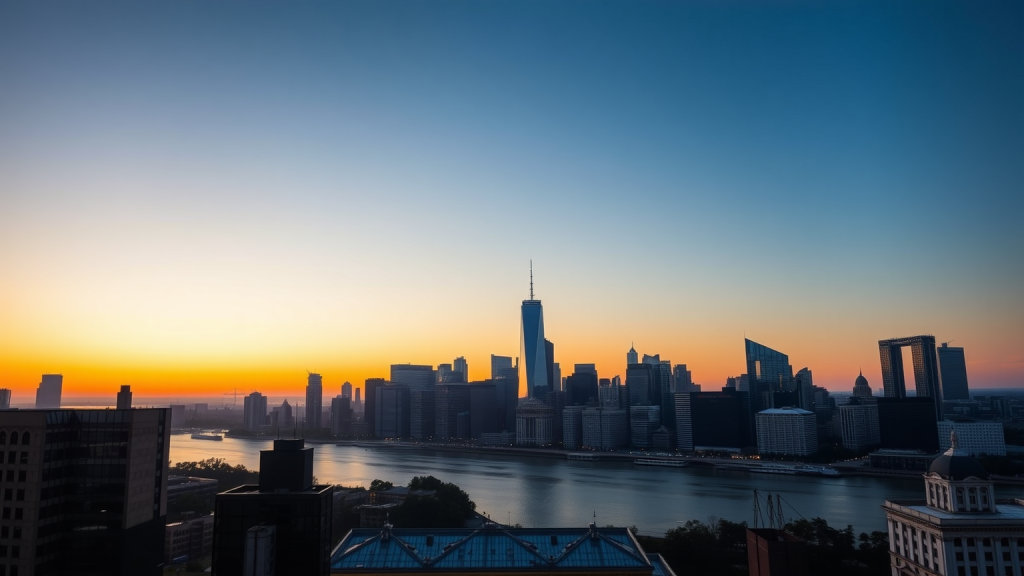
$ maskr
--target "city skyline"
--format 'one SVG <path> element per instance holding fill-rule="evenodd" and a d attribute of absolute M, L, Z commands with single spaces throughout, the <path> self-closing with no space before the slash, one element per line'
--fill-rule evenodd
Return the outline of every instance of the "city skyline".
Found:
<path fill-rule="evenodd" d="M 299 398 L 306 369 L 322 374 L 330 398 L 346 379 L 357 386 L 399 362 L 436 365 L 463 356 L 478 376 L 492 355 L 518 357 L 528 261 L 533 260 L 545 329 L 561 367 L 594 362 L 600 375 L 624 375 L 628 346 L 688 366 L 694 382 L 715 389 L 744 371 L 743 338 L 786 352 L 795 368 L 810 367 L 818 386 L 849 390 L 860 369 L 876 391 L 882 388 L 877 341 L 921 333 L 964 347 L 971 388 L 1024 387 L 1024 306 L 1020 305 L 1024 151 L 1024 6 L 1011 3 L 689 3 L 453 2 L 345 2 L 298 9 L 280 5 L 237 7 L 183 3 L 104 10 L 72 4 L 0 4 L 0 75 L 11 88 L 0 95 L 0 385 L 21 405 L 48 372 L 65 374 L 65 398 L 109 396 L 128 383 L 136 398 L 248 391 Z"/>

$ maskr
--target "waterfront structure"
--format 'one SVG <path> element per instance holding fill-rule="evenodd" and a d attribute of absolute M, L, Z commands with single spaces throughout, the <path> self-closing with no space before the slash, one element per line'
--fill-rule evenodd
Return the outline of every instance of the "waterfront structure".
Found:
<path fill-rule="evenodd" d="M 375 392 L 376 396 L 375 403 L 374 435 L 378 438 L 409 438 L 409 425 L 410 393 L 407 385 L 390 384 L 376 387 Z"/>
<path fill-rule="evenodd" d="M 548 379 L 548 366 L 551 361 L 547 357 L 543 318 L 543 311 L 541 301 L 534 299 L 532 267 L 531 262 L 530 285 L 530 299 L 522 302 L 521 312 L 522 324 L 522 346 L 526 375 L 527 397 L 543 399 L 544 395 L 550 388 L 550 383 Z"/>
<path fill-rule="evenodd" d="M 876 399 L 878 410 L 881 448 L 896 450 L 914 450 L 931 454 L 938 453 L 938 432 L 933 399 L 926 397 L 917 397 L 899 398 L 881 397 Z"/>
<path fill-rule="evenodd" d="M 351 425 L 354 418 L 354 414 L 351 405 L 351 398 L 343 395 L 339 395 L 332 399 L 330 409 L 330 428 L 332 436 L 339 436 L 351 434 Z"/>
<path fill-rule="evenodd" d="M 864 401 L 862 397 L 852 396 L 848 403 L 838 406 L 840 418 L 842 443 L 844 448 L 857 452 L 861 452 L 876 447 L 880 444 L 880 435 L 877 403 Z"/>
<path fill-rule="evenodd" d="M 648 449 L 652 447 L 653 435 L 656 430 L 660 427 L 660 414 L 661 410 L 659 406 L 654 406 L 642 405 L 642 406 L 630 406 L 630 441 L 632 446 L 643 449 Z"/>
<path fill-rule="evenodd" d="M 353 387 L 351 383 L 345 380 L 341 387 L 341 396 L 343 397 L 353 399 Z"/>
<path fill-rule="evenodd" d="M 0 388 L 0 409 L 10 409 L 11 390 L 6 388 Z"/>
<path fill-rule="evenodd" d="M 266 424 L 267 416 L 267 398 L 257 391 L 253 391 L 243 399 L 243 428 L 248 431 L 253 432 L 259 431 Z"/>
<path fill-rule="evenodd" d="M 852 393 L 854 397 L 865 398 L 869 398 L 873 397 L 872 390 L 867 380 L 863 375 L 861 371 L 855 381 Z"/>
<path fill-rule="evenodd" d="M 987 455 L 992 456 L 1006 456 L 1006 449 L 1003 424 L 999 422 L 965 422 L 944 420 L 938 423 L 939 450 L 947 450 L 951 445 L 951 433 L 955 430 L 959 448 L 963 452 L 971 456 Z"/>
<path fill-rule="evenodd" d="M 322 414 L 323 396 L 322 375 L 315 373 L 308 373 L 306 394 L 305 428 L 314 432 L 322 428 Z"/>
<path fill-rule="evenodd" d="M 929 335 L 879 340 L 879 347 L 884 393 L 885 398 L 907 398 L 903 364 L 902 347 L 911 346 L 916 393 L 919 398 L 927 397 L 932 399 L 937 421 L 942 419 L 942 397 L 938 373 L 935 338 Z"/>
<path fill-rule="evenodd" d="M 521 401 L 516 411 L 516 444 L 522 446 L 547 446 L 552 444 L 554 440 L 554 410 L 545 403 L 535 399 L 529 398 Z"/>
<path fill-rule="evenodd" d="M 723 388 L 722 392 L 695 392 L 675 395 L 677 449 L 684 452 L 699 451 L 741 452 L 744 448 L 755 446 L 752 429 L 750 401 L 750 394 L 730 388 Z"/>
<path fill-rule="evenodd" d="M 969 400 L 970 396 L 963 347 L 950 347 L 947 343 L 943 343 L 937 349 L 937 362 L 939 370 L 939 379 L 942 397 L 944 401 L 963 400 Z"/>
<path fill-rule="evenodd" d="M 383 378 L 367 378 L 364 383 L 365 397 L 364 416 L 363 420 L 366 433 L 370 435 L 375 435 L 376 415 L 376 388 L 388 384 Z M 359 392 L 357 389 L 357 405 Z"/>
<path fill-rule="evenodd" d="M 627 415 L 624 410 L 603 408 L 585 408 L 582 413 L 582 441 L 583 447 L 595 450 L 614 450 L 626 447 L 629 441 L 629 427 Z"/>
<path fill-rule="evenodd" d="M 817 421 L 814 413 L 800 408 L 773 408 L 756 413 L 755 420 L 757 435 L 758 449 L 761 454 L 769 454 L 809 456 L 818 452 Z"/>
<path fill-rule="evenodd" d="M 253 391 L 243 399 L 243 427 L 246 431 L 253 432 L 258 432 L 266 424 L 267 414 L 267 398 L 257 391 Z"/>
<path fill-rule="evenodd" d="M 925 500 L 887 500 L 883 506 L 888 526 L 892 575 L 948 576 L 1005 574 L 1020 576 L 1024 571 L 1024 499 L 996 499 L 994 483 L 981 465 L 960 448 L 954 435 L 949 449 L 931 463 L 925 476 Z"/>
<path fill-rule="evenodd" d="M 63 376 L 60 374 L 43 374 L 42 379 L 37 389 L 35 409 L 53 409 L 60 408 L 61 401 Z"/>
<path fill-rule="evenodd" d="M 437 385 L 435 393 L 435 435 L 437 439 L 444 441 L 460 438 L 458 423 L 460 414 L 468 415 L 470 408 L 471 399 L 469 385 L 464 383 L 454 383 Z M 468 429 L 461 438 L 468 439 Z"/>
<path fill-rule="evenodd" d="M 167 524 L 165 528 L 164 543 L 164 561 L 166 565 L 179 564 L 192 559 L 196 559 L 211 552 L 213 540 L 214 519 L 212 515 L 207 514 L 182 521 Z"/>
<path fill-rule="evenodd" d="M 463 576 L 467 574 L 533 574 L 544 575 L 567 574 L 612 574 L 624 576 L 676 576 L 660 556 L 646 553 L 630 530 L 623 528 L 598 528 L 593 522 L 586 528 L 510 528 L 487 522 L 482 528 L 420 529 L 398 529 L 386 523 L 382 529 L 352 529 L 331 553 L 331 574 L 366 576 L 391 573 L 400 574 L 428 573 L 437 576 Z"/>
<path fill-rule="evenodd" d="M 468 437 L 474 439 L 480 439 L 483 434 L 490 434 L 499 432 L 497 386 L 491 381 L 469 383 L 469 430 Z"/>
<path fill-rule="evenodd" d="M 259 552 L 269 555 L 264 565 L 273 566 L 272 575 L 306 574 L 313 576 L 323 576 L 329 572 L 333 495 L 332 485 L 313 485 L 313 448 L 305 448 L 303 439 L 279 439 L 274 441 L 272 450 L 260 450 L 259 485 L 244 485 L 221 493 L 216 496 L 212 572 L 218 576 L 243 576 L 246 562 Z M 272 540 L 262 542 L 272 545 L 260 547 L 261 539 L 249 536 L 265 528 L 272 530 Z"/>
<path fill-rule="evenodd" d="M 580 448 L 583 442 L 583 406 L 568 406 L 563 409 L 562 416 L 563 423 L 562 428 L 563 435 L 562 440 L 563 448 L 569 450 L 575 450 Z"/>
<path fill-rule="evenodd" d="M 132 406 L 132 393 L 129 385 L 122 385 L 116 396 L 116 409 L 130 409 Z"/>
<path fill-rule="evenodd" d="M 5 412 L 0 423 L 0 449 L 8 455 L 0 465 L 4 496 L 0 543 L 5 553 L 0 562 L 10 574 L 51 574 L 160 575 L 163 570 L 163 547 L 167 505 L 168 448 L 170 441 L 169 410 L 163 408 L 122 410 L 21 410 Z"/>
<path fill-rule="evenodd" d="M 434 390 L 418 390 L 410 391 L 410 437 L 414 440 L 424 440 L 434 438 L 436 428 L 436 389 Z"/>
<path fill-rule="evenodd" d="M 453 362 L 453 371 L 458 372 L 462 374 L 462 382 L 470 382 L 468 371 L 468 363 L 464 357 L 461 356 L 456 358 Z"/>

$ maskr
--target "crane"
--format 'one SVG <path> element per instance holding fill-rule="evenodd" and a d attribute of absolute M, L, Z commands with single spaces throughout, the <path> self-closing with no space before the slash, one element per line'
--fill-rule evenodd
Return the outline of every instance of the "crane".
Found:
<path fill-rule="evenodd" d="M 234 397 L 234 401 L 233 406 L 237 408 L 237 402 L 238 390 L 239 389 L 235 388 L 233 390 L 223 393 L 222 396 L 232 396 Z"/>

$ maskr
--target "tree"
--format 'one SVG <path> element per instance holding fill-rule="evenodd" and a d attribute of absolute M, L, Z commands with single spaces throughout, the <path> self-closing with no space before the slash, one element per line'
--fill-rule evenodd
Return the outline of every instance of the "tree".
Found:
<path fill-rule="evenodd" d="M 472 517 L 475 510 L 475 503 L 470 500 L 468 494 L 461 490 L 457 485 L 443 482 L 431 476 L 413 477 L 408 486 L 410 490 L 432 490 L 436 493 L 432 496 L 410 495 L 396 508 L 392 516 L 394 526 L 412 528 L 431 528 L 462 527 L 467 519 Z"/>
<path fill-rule="evenodd" d="M 385 481 L 378 479 L 374 479 L 371 483 L 369 489 L 372 492 L 388 490 L 394 487 L 392 482 Z"/>
<path fill-rule="evenodd" d="M 218 481 L 218 491 L 229 490 L 241 485 L 258 483 L 259 476 L 257 471 L 250 470 L 242 465 L 234 466 L 219 458 L 211 458 L 197 462 L 180 462 L 170 467 L 170 474 L 177 475 L 191 476 L 214 479 Z"/>

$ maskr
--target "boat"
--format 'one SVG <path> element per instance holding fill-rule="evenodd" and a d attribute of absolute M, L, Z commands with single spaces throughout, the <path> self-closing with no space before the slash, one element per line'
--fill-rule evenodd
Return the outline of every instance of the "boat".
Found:
<path fill-rule="evenodd" d="M 592 461 L 596 461 L 600 459 L 598 455 L 594 453 L 588 452 L 576 452 L 572 453 L 569 453 L 566 455 L 568 460 Z"/>
<path fill-rule="evenodd" d="M 190 435 L 192 439 L 208 440 L 217 441 L 223 441 L 223 435 L 212 434 L 194 433 Z"/>
<path fill-rule="evenodd" d="M 679 460 L 671 460 L 647 458 L 634 459 L 633 463 L 639 465 L 675 467 L 684 467 L 688 465 L 687 461 Z"/>

